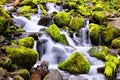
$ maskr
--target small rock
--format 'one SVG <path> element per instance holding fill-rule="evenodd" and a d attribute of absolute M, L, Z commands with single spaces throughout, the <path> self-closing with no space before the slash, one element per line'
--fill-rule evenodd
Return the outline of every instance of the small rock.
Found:
<path fill-rule="evenodd" d="M 52 17 L 48 16 L 43 16 L 39 21 L 38 23 L 39 25 L 48 26 L 52 23 Z"/>
<path fill-rule="evenodd" d="M 5 36 L 0 36 L 0 43 L 1 43 L 5 40 L 4 37 Z"/>
<path fill-rule="evenodd" d="M 56 69 L 52 70 L 51 70 L 49 74 L 43 79 L 45 80 L 63 80 L 63 78 L 59 71 Z"/>

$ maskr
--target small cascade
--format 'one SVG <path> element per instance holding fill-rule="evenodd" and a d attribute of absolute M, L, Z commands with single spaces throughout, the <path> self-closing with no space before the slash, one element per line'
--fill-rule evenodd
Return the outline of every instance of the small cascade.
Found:
<path fill-rule="evenodd" d="M 27 32 L 40 32 L 38 31 L 42 28 L 46 28 L 45 27 L 37 24 L 40 18 L 40 16 L 38 15 L 31 15 L 31 20 L 29 20 L 26 18 L 22 16 L 18 16 L 14 14 L 12 15 L 15 19 L 19 19 L 25 22 L 26 23 L 24 27 L 22 28 Z"/>
<path fill-rule="evenodd" d="M 79 32 L 74 33 L 74 37 L 75 41 L 77 41 L 79 43 L 83 46 L 91 46 L 90 36 L 89 31 L 89 19 L 85 20 L 85 25 L 84 26 L 86 27 L 81 28 L 79 31 Z M 76 37 L 76 35 L 77 35 L 77 36 Z"/>
<path fill-rule="evenodd" d="M 59 5 L 59 6 L 54 3 L 47 2 L 46 5 L 46 6 L 48 10 L 48 14 L 50 14 L 55 11 L 58 12 L 63 10 L 61 9 L 63 9 L 61 5 Z"/>
<path fill-rule="evenodd" d="M 42 10 L 41 10 L 39 5 L 37 5 L 37 11 L 39 14 L 42 13 Z"/>

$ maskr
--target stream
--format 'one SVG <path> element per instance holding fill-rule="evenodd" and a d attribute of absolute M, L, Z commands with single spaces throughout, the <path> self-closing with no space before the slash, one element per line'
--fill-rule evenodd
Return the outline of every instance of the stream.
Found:
<path fill-rule="evenodd" d="M 90 56 L 87 51 L 92 47 L 91 40 L 90 42 L 89 29 L 89 19 L 86 19 L 84 23 L 84 28 L 81 29 L 73 34 L 73 38 L 71 38 L 69 33 L 67 31 L 61 30 L 61 33 L 65 35 L 69 44 L 69 46 L 58 43 L 53 41 L 49 35 L 45 32 L 45 29 L 47 29 L 47 26 L 38 25 L 38 21 L 40 20 L 42 11 L 40 9 L 38 5 L 38 13 L 36 14 L 31 14 L 31 20 L 29 20 L 26 18 L 22 16 L 17 16 L 17 15 L 13 13 L 12 15 L 14 19 L 18 19 L 23 21 L 25 22 L 25 26 L 22 28 L 27 32 L 35 32 L 40 34 L 40 36 L 38 36 L 39 40 L 34 42 L 36 43 L 35 44 L 33 49 L 41 53 L 40 61 L 37 62 L 34 66 L 34 67 L 38 65 L 38 63 L 44 60 L 47 60 L 49 63 L 49 69 L 58 69 L 63 77 L 64 80 L 106 80 L 105 76 L 104 75 L 97 72 L 97 69 L 100 67 L 104 67 L 104 62 L 100 60 L 96 59 L 98 58 L 92 57 Z M 73 52 L 81 52 L 84 56 L 90 63 L 91 65 L 89 73 L 87 74 L 74 75 L 64 71 L 59 70 L 57 67 L 58 64 L 63 61 L 67 59 Z M 48 9 L 48 14 L 52 13 L 54 11 L 58 12 L 60 11 L 64 11 L 62 7 L 63 6 L 57 6 L 56 4 L 52 3 L 47 3 L 46 5 Z"/>

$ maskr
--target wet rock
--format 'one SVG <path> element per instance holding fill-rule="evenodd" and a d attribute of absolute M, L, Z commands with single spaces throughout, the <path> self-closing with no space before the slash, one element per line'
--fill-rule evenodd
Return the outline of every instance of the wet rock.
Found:
<path fill-rule="evenodd" d="M 38 40 L 37 42 L 37 46 L 36 46 L 38 54 L 39 52 L 40 57 L 39 57 L 40 59 L 42 55 L 43 56 L 46 52 L 47 45 L 45 44 L 49 41 L 46 39 L 41 39 L 43 40 Z"/>
<path fill-rule="evenodd" d="M 108 48 L 105 46 L 101 47 L 103 46 L 94 46 L 88 51 L 90 55 L 91 56 L 92 56 L 102 60 L 105 60 L 106 55 L 107 57 L 108 52 Z"/>
<path fill-rule="evenodd" d="M 14 22 L 12 24 L 17 27 L 22 28 L 24 27 L 26 23 L 22 20 L 13 18 L 12 21 Z"/>
<path fill-rule="evenodd" d="M 90 64 L 84 57 L 80 52 L 76 52 L 72 54 L 71 55 L 67 60 L 66 60 L 62 62 L 58 65 L 58 68 L 62 70 L 67 71 L 73 74 L 83 74 L 88 73 L 88 72 L 90 68 Z"/>
<path fill-rule="evenodd" d="M 20 0 L 15 0 L 13 4 L 14 7 L 18 6 L 20 2 Z"/>
<path fill-rule="evenodd" d="M 59 71 L 56 69 L 54 69 L 50 71 L 48 75 L 43 79 L 45 80 L 63 80 L 63 78 Z"/>
<path fill-rule="evenodd" d="M 102 73 L 103 75 L 105 68 L 103 67 L 101 67 L 97 69 L 98 74 L 99 73 Z"/>
<path fill-rule="evenodd" d="M 38 34 L 36 33 L 31 33 L 29 36 L 34 38 L 34 40 L 38 40 Z"/>
<path fill-rule="evenodd" d="M 42 17 L 41 18 L 38 23 L 39 25 L 48 26 L 51 24 L 52 24 L 52 17 L 46 15 Z"/>
<path fill-rule="evenodd" d="M 35 70 L 30 77 L 30 79 L 28 80 L 43 80 L 43 78 L 47 75 L 48 71 L 48 65 L 49 65 L 47 61 L 42 61 L 40 65 L 39 66 L 38 65 L 36 69 L 35 67 Z"/>
<path fill-rule="evenodd" d="M 120 60 L 116 70 L 116 80 L 120 80 Z"/>

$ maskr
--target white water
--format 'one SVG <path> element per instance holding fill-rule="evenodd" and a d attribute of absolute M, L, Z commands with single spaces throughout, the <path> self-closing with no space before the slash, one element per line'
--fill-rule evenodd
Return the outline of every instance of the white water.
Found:
<path fill-rule="evenodd" d="M 58 69 L 57 67 L 58 63 L 59 63 L 64 60 L 68 58 L 72 53 L 78 51 L 82 53 L 89 62 L 90 62 L 91 66 L 89 73 L 87 74 L 73 75 L 67 72 L 66 72 L 59 70 L 62 75 L 64 79 L 65 80 L 105 80 L 105 76 L 103 74 L 99 74 L 97 71 L 97 68 L 105 66 L 103 65 L 105 64 L 101 61 L 93 57 L 90 57 L 87 51 L 91 48 L 91 43 L 89 41 L 89 35 L 86 31 L 90 30 L 89 29 L 89 22 L 86 22 L 88 23 L 84 26 L 86 27 L 82 29 L 82 37 L 76 37 L 75 34 L 73 39 L 71 38 L 70 37 L 68 33 L 64 31 L 61 31 L 61 34 L 65 34 L 65 35 L 70 46 L 68 46 L 58 43 L 54 42 L 49 35 L 47 35 L 43 30 L 42 35 L 43 36 L 39 36 L 39 40 L 47 40 L 46 45 L 46 51 L 43 56 L 42 56 L 40 61 L 45 60 L 47 60 L 49 63 L 49 69 Z M 24 29 L 27 32 L 41 32 L 40 29 L 46 28 L 45 26 L 41 26 L 37 25 L 38 21 L 40 18 L 40 16 L 36 15 L 32 15 L 31 18 L 31 20 L 29 20 L 24 17 L 13 15 L 14 18 L 22 20 L 26 22 L 26 26 L 25 24 Z M 54 4 L 48 3 L 46 5 L 49 9 L 48 14 L 52 13 L 51 12 L 59 10 L 54 7 Z M 78 40 L 79 44 L 78 42 L 77 46 L 73 40 Z M 80 39 L 83 39 L 82 44 L 82 46 L 80 41 Z M 38 61 L 38 64 L 36 63 L 37 66 L 39 63 Z M 88 39 L 88 41 L 85 40 Z M 85 36 L 87 35 L 88 37 Z M 36 51 L 35 47 L 34 48 Z"/>

